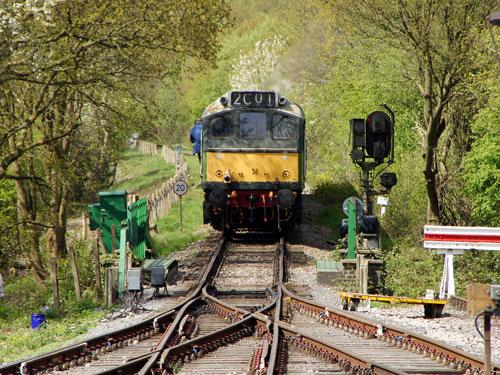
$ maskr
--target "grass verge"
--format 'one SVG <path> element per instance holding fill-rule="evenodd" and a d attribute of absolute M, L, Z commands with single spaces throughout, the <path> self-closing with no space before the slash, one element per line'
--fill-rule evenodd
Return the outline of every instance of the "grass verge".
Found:
<path fill-rule="evenodd" d="M 128 150 L 125 154 L 123 161 L 121 162 L 117 172 L 117 184 L 113 185 L 113 190 L 126 190 L 130 193 L 144 195 L 160 186 L 174 176 L 176 171 L 174 165 L 166 163 L 161 156 L 149 156 L 134 150 Z"/>
<path fill-rule="evenodd" d="M 69 299 L 73 300 L 72 281 L 68 289 L 63 291 L 61 285 L 60 294 L 66 299 L 68 311 L 61 316 L 48 315 L 46 328 L 31 330 L 31 313 L 38 313 L 40 308 L 45 305 L 50 297 L 50 290 L 31 283 L 29 278 L 23 278 L 23 284 L 19 285 L 20 279 L 5 280 L 6 297 L 4 301 L 0 300 L 0 365 L 17 359 L 29 357 L 67 345 L 70 340 L 82 340 L 84 335 L 102 319 L 107 312 L 102 310 L 92 310 L 94 306 L 87 308 L 75 309 Z M 183 227 L 181 232 L 179 226 L 179 204 L 177 203 L 167 215 L 158 222 L 159 233 L 155 235 L 153 240 L 162 257 L 185 247 L 191 243 L 208 235 L 208 231 L 202 228 L 202 208 L 203 192 L 201 188 L 192 188 L 200 183 L 198 157 L 184 154 L 185 158 L 189 164 L 192 176 L 188 182 L 190 189 L 182 199 L 183 217 Z M 160 157 L 151 157 L 130 149 L 126 154 L 126 158 L 120 166 L 118 177 L 119 182 L 109 190 L 126 190 L 130 193 L 144 195 L 153 190 L 175 175 L 175 166 L 168 164 Z M 19 298 L 22 291 L 26 291 L 24 299 L 30 303 L 19 307 Z"/>

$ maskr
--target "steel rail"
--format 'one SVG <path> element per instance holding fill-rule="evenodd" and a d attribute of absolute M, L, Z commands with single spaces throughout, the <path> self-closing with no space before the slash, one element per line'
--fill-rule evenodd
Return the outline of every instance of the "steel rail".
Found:
<path fill-rule="evenodd" d="M 64 369 L 88 362 L 100 354 L 113 350 L 122 345 L 126 345 L 126 342 L 132 339 L 141 339 L 152 334 L 159 331 L 167 326 L 172 318 L 172 311 L 175 307 L 166 312 L 163 312 L 134 325 L 85 340 L 76 344 L 61 348 L 51 352 L 20 360 L 1 367 L 0 368 L 0 375 L 26 374 L 53 369 Z"/>
<path fill-rule="evenodd" d="M 367 320 L 356 316 L 345 311 L 331 308 L 325 306 L 302 298 L 292 293 L 282 284 L 283 292 L 291 298 L 292 302 L 295 306 L 306 310 L 309 314 L 313 315 L 327 323 L 348 327 L 352 330 L 365 335 L 365 337 L 372 337 L 391 342 L 395 344 L 413 348 L 419 352 L 441 358 L 444 361 L 452 363 L 463 368 L 480 371 L 484 370 L 484 360 L 479 357 L 422 335 L 390 325 Z M 492 364 L 492 371 L 500 373 L 500 364 Z"/>
<path fill-rule="evenodd" d="M 337 364 L 341 365 L 346 372 L 356 373 L 360 371 L 365 374 L 367 369 L 371 373 L 379 375 L 407 375 L 407 373 L 393 368 L 367 359 L 357 354 L 315 338 L 303 332 L 298 331 L 288 324 L 283 322 L 276 322 L 276 326 L 278 327 L 285 338 L 289 341 L 304 349 L 315 351 L 325 359 Z"/>
<path fill-rule="evenodd" d="M 280 331 L 279 327 L 277 323 L 281 320 L 282 302 L 282 290 L 280 286 L 283 285 L 284 271 L 284 264 L 285 242 L 284 237 L 281 237 L 279 244 L 278 272 L 277 289 L 277 294 L 276 303 L 273 326 L 273 338 L 271 347 L 271 351 L 269 356 L 268 369 L 267 374 L 271 375 L 275 373 L 276 362 L 279 354 Z"/>

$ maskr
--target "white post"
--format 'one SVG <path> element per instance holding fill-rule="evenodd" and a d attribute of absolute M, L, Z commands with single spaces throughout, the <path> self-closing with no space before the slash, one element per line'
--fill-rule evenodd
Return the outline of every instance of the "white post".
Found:
<path fill-rule="evenodd" d="M 448 277 L 447 270 L 447 265 L 446 256 L 448 255 L 445 255 L 445 259 L 442 276 L 441 282 L 440 284 L 439 299 L 443 300 L 445 298 L 446 292 L 447 281 Z"/>
<path fill-rule="evenodd" d="M 445 258 L 448 262 L 447 266 L 448 268 L 448 279 L 447 294 L 447 298 L 452 297 L 450 296 L 455 295 L 455 286 L 454 275 L 453 258 L 454 256 L 452 251 L 450 251 L 445 257 Z"/>
<path fill-rule="evenodd" d="M 455 294 L 454 268 L 453 263 L 453 255 L 458 251 L 448 250 L 441 250 L 437 253 L 444 253 L 445 257 L 444 262 L 443 273 L 440 288 L 439 299 L 446 299 Z"/>

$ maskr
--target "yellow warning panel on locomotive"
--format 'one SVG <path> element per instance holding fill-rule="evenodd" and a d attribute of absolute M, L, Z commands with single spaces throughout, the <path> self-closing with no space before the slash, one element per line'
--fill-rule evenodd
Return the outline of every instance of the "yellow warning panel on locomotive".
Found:
<path fill-rule="evenodd" d="M 205 154 L 206 160 L 206 181 L 224 182 L 224 177 L 229 173 L 230 181 L 247 182 L 265 182 L 270 181 L 291 182 L 295 182 L 299 181 L 299 154 L 286 152 L 272 153 L 267 152 L 263 153 L 237 153 L 215 152 L 210 152 Z"/>

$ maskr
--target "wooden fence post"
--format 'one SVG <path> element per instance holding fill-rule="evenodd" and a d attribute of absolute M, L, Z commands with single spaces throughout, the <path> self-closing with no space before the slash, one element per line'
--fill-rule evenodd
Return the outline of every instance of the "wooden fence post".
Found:
<path fill-rule="evenodd" d="M 87 228 L 88 230 L 87 221 L 87 215 L 85 211 L 82 214 L 82 235 L 83 239 L 87 239 L 88 237 L 88 233 Z"/>
<path fill-rule="evenodd" d="M 114 224 L 113 223 L 111 227 L 112 243 L 112 252 L 114 253 L 117 248 L 117 242 L 116 225 Z"/>
<path fill-rule="evenodd" d="M 97 237 L 94 242 L 93 251 L 95 267 L 96 281 L 97 296 L 99 300 L 102 299 L 103 295 L 102 290 L 102 285 L 100 269 L 99 245 L 99 243 Z"/>
<path fill-rule="evenodd" d="M 102 231 L 99 227 L 97 230 L 97 232 L 99 243 L 99 244 L 102 254 L 106 254 L 106 250 L 105 245 L 103 240 Z"/>
<path fill-rule="evenodd" d="M 118 278 L 118 267 L 110 267 L 105 270 L 105 301 L 107 306 L 110 306 L 114 304 L 116 296 L 116 281 Z"/>
<path fill-rule="evenodd" d="M 58 278 L 57 276 L 57 261 L 55 257 L 52 257 L 51 262 L 51 275 L 52 281 L 53 297 L 54 309 L 58 315 L 60 311 L 59 300 Z"/>
<path fill-rule="evenodd" d="M 75 253 L 74 248 L 73 246 L 69 246 L 69 252 L 71 264 L 72 271 L 74 280 L 74 284 L 76 293 L 77 301 L 81 301 L 82 297 L 81 293 L 81 289 L 78 270 L 76 261 L 76 257 Z"/>

